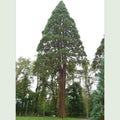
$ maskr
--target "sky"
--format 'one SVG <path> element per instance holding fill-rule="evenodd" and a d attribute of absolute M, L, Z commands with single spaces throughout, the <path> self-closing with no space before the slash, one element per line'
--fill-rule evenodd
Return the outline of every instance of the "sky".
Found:
<path fill-rule="evenodd" d="M 34 61 L 37 58 L 35 57 L 37 54 L 36 49 L 42 37 L 42 32 L 44 29 L 47 22 L 50 17 L 52 12 L 55 8 L 59 2 L 61 0 L 16 0 L 16 59 L 17 59 L 22 56 L 22 57 L 29 58 Z M 76 24 L 76 26 L 79 32 L 80 36 L 82 42 L 89 60 L 92 61 L 94 58 L 95 53 L 100 44 L 101 41 L 104 36 L 104 0 L 63 0 L 70 15 L 74 20 Z"/>

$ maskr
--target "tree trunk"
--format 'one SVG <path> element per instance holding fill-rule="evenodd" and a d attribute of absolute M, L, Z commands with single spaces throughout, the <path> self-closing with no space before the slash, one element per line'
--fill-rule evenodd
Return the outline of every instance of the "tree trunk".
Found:
<path fill-rule="evenodd" d="M 57 109 L 57 100 L 58 99 L 54 98 L 54 110 L 56 113 Z"/>
<path fill-rule="evenodd" d="M 27 116 L 27 113 L 29 100 L 27 100 L 26 107 L 25 116 Z"/>
<path fill-rule="evenodd" d="M 90 95 L 89 82 L 87 75 L 88 73 L 86 71 L 85 76 L 85 81 L 86 93 L 86 114 L 87 120 L 89 117 L 89 101 Z"/>
<path fill-rule="evenodd" d="M 45 95 L 43 98 L 43 117 L 45 117 Z"/>
<path fill-rule="evenodd" d="M 34 111 L 36 115 L 37 115 L 38 112 L 38 100 L 39 100 L 39 94 L 38 94 L 38 90 L 39 90 L 39 82 L 38 82 L 39 78 L 37 77 L 36 98 L 35 98 L 35 108 Z M 37 75 L 38 76 L 38 75 Z"/>
<path fill-rule="evenodd" d="M 54 93 L 54 90 L 53 92 L 53 100 L 52 98 L 53 108 L 54 112 L 58 111 L 57 110 L 57 99 Z"/>
<path fill-rule="evenodd" d="M 59 113 L 58 117 L 60 118 L 64 118 L 66 116 L 65 105 L 65 91 L 66 77 L 66 69 L 63 67 L 64 68 L 60 67 L 59 74 Z"/>
<path fill-rule="evenodd" d="M 37 116 L 38 110 L 38 94 L 36 95 L 35 106 L 35 113 Z"/>
<path fill-rule="evenodd" d="M 86 111 L 87 115 L 86 116 L 88 120 L 89 117 L 89 112 L 88 101 L 88 96 L 87 98 L 86 107 Z"/>
<path fill-rule="evenodd" d="M 24 111 L 24 100 L 22 100 L 21 109 L 21 115 L 23 115 Z"/>

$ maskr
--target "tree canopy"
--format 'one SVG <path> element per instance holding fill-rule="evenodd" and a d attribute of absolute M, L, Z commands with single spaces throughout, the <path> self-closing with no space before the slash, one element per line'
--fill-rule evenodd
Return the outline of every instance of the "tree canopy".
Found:
<path fill-rule="evenodd" d="M 59 99 L 60 97 L 59 110 L 59 117 L 64 117 L 65 115 L 65 91 L 66 77 L 70 74 L 76 69 L 76 65 L 81 65 L 82 63 L 86 58 L 86 54 L 83 47 L 82 42 L 80 39 L 80 37 L 74 21 L 70 16 L 62 0 L 59 3 L 53 11 L 51 16 L 48 20 L 48 22 L 44 29 L 42 33 L 43 35 L 37 48 L 38 54 L 36 62 L 37 68 L 39 65 L 39 73 L 45 74 L 49 76 L 55 76 L 55 75 L 59 78 L 60 94 Z"/>

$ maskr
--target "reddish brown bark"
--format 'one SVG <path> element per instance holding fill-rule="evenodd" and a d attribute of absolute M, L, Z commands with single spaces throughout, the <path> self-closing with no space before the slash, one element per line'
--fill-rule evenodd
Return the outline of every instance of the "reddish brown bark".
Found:
<path fill-rule="evenodd" d="M 59 113 L 58 117 L 60 118 L 64 118 L 66 116 L 65 105 L 65 91 L 66 77 L 66 70 L 64 65 L 63 69 L 61 66 L 59 73 Z"/>

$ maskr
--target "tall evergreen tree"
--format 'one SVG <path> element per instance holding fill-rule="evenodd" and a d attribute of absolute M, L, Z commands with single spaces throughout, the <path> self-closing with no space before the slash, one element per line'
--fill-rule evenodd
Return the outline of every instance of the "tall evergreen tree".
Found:
<path fill-rule="evenodd" d="M 41 40 L 37 48 L 38 54 L 37 58 L 36 63 L 39 68 L 39 72 L 43 73 L 46 75 L 52 76 L 53 74 L 57 76 L 59 80 L 59 117 L 62 118 L 66 116 L 65 107 L 65 92 L 66 78 L 69 73 L 74 70 L 77 64 L 81 64 L 84 59 L 85 59 L 86 55 L 84 51 L 84 48 L 80 39 L 80 37 L 76 28 L 76 26 L 74 20 L 70 17 L 68 12 L 63 1 L 60 1 L 59 3 L 53 11 L 51 17 L 50 17 L 46 26 L 42 34 L 43 35 Z"/>
<path fill-rule="evenodd" d="M 100 72 L 98 74 L 99 79 L 98 80 L 97 90 L 94 92 L 93 97 L 93 108 L 91 114 L 92 117 L 91 120 L 104 120 L 104 59 L 102 59 L 102 61 L 100 62 L 102 62 L 100 66 Z"/>
<path fill-rule="evenodd" d="M 95 52 L 95 57 L 92 64 L 92 68 L 95 70 L 100 68 L 99 67 L 101 60 L 104 56 L 104 38 L 103 38 L 100 45 L 97 49 L 96 54 Z"/>

